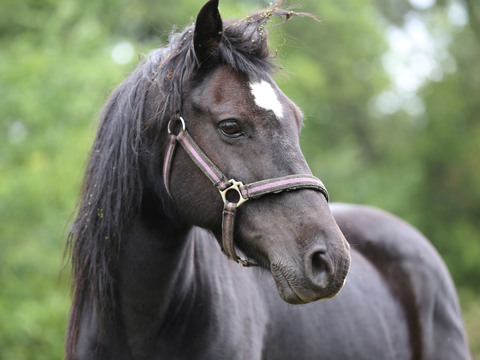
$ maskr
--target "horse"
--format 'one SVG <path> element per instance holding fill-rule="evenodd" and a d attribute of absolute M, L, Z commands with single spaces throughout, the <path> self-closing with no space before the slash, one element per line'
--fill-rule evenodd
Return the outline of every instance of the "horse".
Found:
<path fill-rule="evenodd" d="M 454 285 L 444 263 L 431 244 L 416 229 L 389 213 L 367 206 L 329 203 L 328 193 L 321 180 L 312 175 L 298 144 L 303 115 L 297 106 L 279 89 L 271 77 L 278 67 L 268 49 L 267 22 L 275 16 L 285 19 L 310 15 L 282 8 L 281 0 L 242 19 L 221 20 L 217 0 L 209 0 L 200 10 L 194 24 L 170 36 L 168 46 L 152 51 L 123 83 L 111 94 L 102 111 L 68 241 L 72 267 L 73 297 L 66 336 L 65 359 L 469 359 L 470 354 Z"/>

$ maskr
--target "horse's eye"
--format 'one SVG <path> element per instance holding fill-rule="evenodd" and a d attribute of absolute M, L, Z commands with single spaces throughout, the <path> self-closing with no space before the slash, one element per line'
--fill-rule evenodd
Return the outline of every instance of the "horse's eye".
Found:
<path fill-rule="evenodd" d="M 219 128 L 222 132 L 224 134 L 227 136 L 232 137 L 237 137 L 243 134 L 240 125 L 234 120 L 224 120 L 226 121 L 222 121 L 219 125 Z"/>

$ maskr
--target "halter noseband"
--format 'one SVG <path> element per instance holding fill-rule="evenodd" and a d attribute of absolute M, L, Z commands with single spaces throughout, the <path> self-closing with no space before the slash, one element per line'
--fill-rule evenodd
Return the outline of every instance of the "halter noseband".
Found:
<path fill-rule="evenodd" d="M 171 198 L 169 180 L 176 144 L 179 143 L 195 163 L 210 180 L 218 190 L 224 203 L 224 208 L 222 214 L 222 250 L 228 258 L 245 266 L 251 266 L 254 265 L 236 254 L 234 242 L 234 228 L 236 209 L 248 200 L 260 197 L 270 193 L 277 193 L 286 190 L 293 190 L 307 188 L 319 191 L 325 196 L 328 202 L 329 196 L 327 191 L 321 180 L 309 174 L 305 174 L 291 175 L 259 181 L 244 185 L 242 182 L 227 178 L 199 147 L 190 135 L 186 129 L 184 118 L 178 117 L 182 127 L 177 135 L 173 134 L 170 128 L 171 122 L 168 123 L 169 143 L 166 154 L 163 169 L 163 175 L 165 186 Z M 237 193 L 238 200 L 234 201 L 230 200 L 227 194 L 232 191 Z"/>

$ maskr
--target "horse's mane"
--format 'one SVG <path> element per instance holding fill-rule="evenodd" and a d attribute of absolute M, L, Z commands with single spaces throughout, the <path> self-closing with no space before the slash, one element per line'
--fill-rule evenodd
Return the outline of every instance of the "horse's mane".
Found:
<path fill-rule="evenodd" d="M 75 351 L 79 326 L 85 301 L 90 297 L 94 301 L 99 318 L 106 317 L 113 318 L 115 311 L 116 278 L 119 250 L 129 225 L 138 217 L 144 196 L 153 189 L 159 200 L 165 216 L 169 216 L 169 202 L 161 178 L 160 140 L 156 136 L 164 133 L 169 119 L 179 114 L 183 88 L 201 72 L 193 47 L 194 26 L 192 25 L 182 31 L 171 35 L 167 46 L 151 52 L 136 69 L 111 95 L 102 111 L 96 137 L 92 147 L 74 222 L 68 237 L 68 246 L 71 256 L 73 275 L 73 301 L 67 338 L 67 355 Z M 215 60 L 245 74 L 254 75 L 271 71 L 275 68 L 267 46 L 266 24 L 274 15 L 287 20 L 292 16 L 307 15 L 280 8 L 281 0 L 264 10 L 254 13 L 244 19 L 224 21 L 222 41 L 215 55 Z"/>

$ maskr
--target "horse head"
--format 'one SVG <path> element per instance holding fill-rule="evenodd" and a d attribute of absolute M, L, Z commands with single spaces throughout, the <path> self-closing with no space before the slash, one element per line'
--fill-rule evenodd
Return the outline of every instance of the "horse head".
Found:
<path fill-rule="evenodd" d="M 264 17 L 272 16 L 278 9 L 278 5 L 273 5 L 268 12 L 254 15 L 239 21 L 223 22 L 218 11 L 218 0 L 209 0 L 199 13 L 191 38 L 193 45 L 190 49 L 196 62 L 195 70 L 185 79 L 181 79 L 181 103 L 173 114 L 168 131 L 188 131 L 189 140 L 197 149 L 194 155 L 184 146 L 176 150 L 169 160 L 170 164 L 164 175 L 175 207 L 184 222 L 210 229 L 225 249 L 225 219 L 222 215 L 229 200 L 222 201 L 217 184 L 208 176 L 209 166 L 227 179 L 234 179 L 242 184 L 228 197 L 238 197 L 230 202 L 236 204 L 246 189 L 245 184 L 259 184 L 268 179 L 297 179 L 299 174 L 307 174 L 307 185 L 302 184 L 270 191 L 243 204 L 232 216 L 236 216 L 231 246 L 240 250 L 249 261 L 271 271 L 280 295 L 287 303 L 299 304 L 332 297 L 340 290 L 344 282 L 350 263 L 349 246 L 330 212 L 327 194 L 319 180 L 308 187 L 308 179 L 314 180 L 299 145 L 299 136 L 302 123 L 302 112 L 277 86 L 270 76 Z M 295 13 L 281 10 L 280 15 L 288 18 Z M 242 56 L 254 58 L 243 62 L 248 65 L 242 66 Z M 207 162 L 207 171 L 199 162 Z M 164 149 L 163 153 L 171 153 L 172 149 Z"/>

